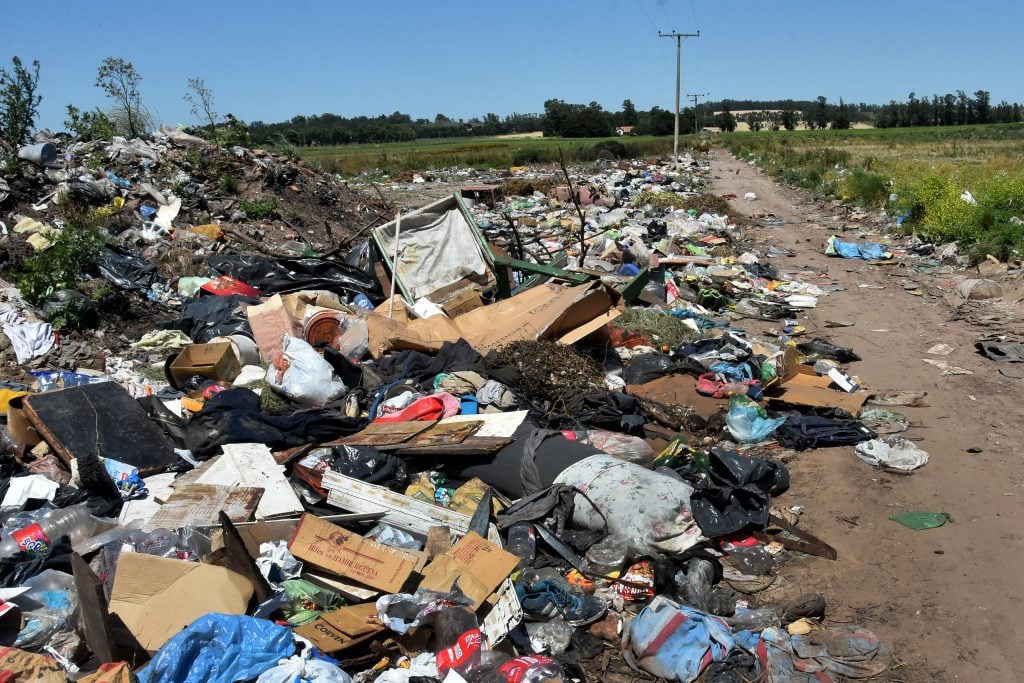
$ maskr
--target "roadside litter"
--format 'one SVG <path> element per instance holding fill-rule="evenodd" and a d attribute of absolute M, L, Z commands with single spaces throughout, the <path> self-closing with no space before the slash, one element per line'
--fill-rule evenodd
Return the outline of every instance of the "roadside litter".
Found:
<path fill-rule="evenodd" d="M 7 425 L 3 439 L 0 624 L 8 665 L 46 680 L 215 681 L 469 681 L 475 683 L 598 681 L 608 674 L 683 681 L 878 675 L 890 656 L 875 634 L 854 625 L 829 623 L 824 596 L 765 589 L 789 562 L 844 561 L 794 510 L 787 463 L 823 448 L 851 448 L 870 465 L 910 472 L 930 457 L 902 434 L 912 423 L 890 407 L 922 405 L 923 392 L 876 391 L 854 373 L 860 354 L 827 336 L 842 320 L 811 336 L 807 308 L 828 308 L 829 287 L 778 265 L 786 253 L 747 241 L 744 218 L 723 198 L 701 193 L 711 174 L 707 160 L 686 156 L 681 165 L 620 161 L 576 178 L 501 186 L 479 185 L 403 213 L 290 160 L 248 149 L 210 150 L 169 129 L 145 140 L 44 144 L 26 152 L 2 218 L 16 229 L 0 241 L 4 259 L 57 247 L 64 212 L 42 187 L 91 212 L 111 242 L 77 280 L 101 319 L 133 309 L 116 334 L 94 335 L 78 297 L 62 294 L 47 321 L 15 283 L 5 282 L 0 307 L 9 379 L 0 389 Z M 273 218 L 248 199 L 215 196 L 213 181 L 228 172 L 281 203 Z M 833 240 L 828 248 L 843 258 L 884 259 L 894 255 L 877 244 Z M 917 513 L 891 518 L 914 529 L 940 526 L 949 516 Z M 978 352 L 1015 361 L 1016 345 L 990 340 Z M 297 219 L 283 210 L 291 194 L 321 208 Z"/>

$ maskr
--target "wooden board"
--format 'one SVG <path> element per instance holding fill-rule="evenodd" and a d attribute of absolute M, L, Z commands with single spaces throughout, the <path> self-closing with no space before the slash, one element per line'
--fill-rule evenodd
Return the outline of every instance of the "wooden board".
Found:
<path fill-rule="evenodd" d="M 342 444 L 354 446 L 371 446 L 378 447 L 402 443 L 407 441 L 416 435 L 430 428 L 433 423 L 425 421 L 412 421 L 408 422 L 385 422 L 371 423 L 364 429 L 357 433 L 339 440 Z"/>
<path fill-rule="evenodd" d="M 244 522 L 252 519 L 264 489 L 251 487 L 232 487 L 204 484 L 191 484 L 176 490 L 146 525 L 144 530 L 149 531 L 160 528 L 177 529 L 185 526 L 196 527 L 220 525 L 219 515 L 222 510 L 233 523 Z"/>
<path fill-rule="evenodd" d="M 149 419 L 144 409 L 117 382 L 104 382 L 27 396 L 22 400 L 25 413 L 32 424 L 66 464 L 77 458 L 105 457 L 136 467 L 142 476 L 159 473 L 178 460 L 172 444 L 156 423 Z"/>

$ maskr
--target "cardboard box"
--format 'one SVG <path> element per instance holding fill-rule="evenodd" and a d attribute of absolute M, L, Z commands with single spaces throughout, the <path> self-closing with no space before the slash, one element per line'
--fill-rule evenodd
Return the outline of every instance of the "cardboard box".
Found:
<path fill-rule="evenodd" d="M 831 389 L 832 379 L 827 376 L 818 376 L 811 367 L 797 363 L 796 350 L 790 347 L 785 350 L 782 375 L 774 382 L 768 385 L 765 391 L 766 398 L 769 403 L 780 403 L 842 409 L 852 414 L 856 414 L 868 399 L 869 392 L 844 393 Z"/>
<path fill-rule="evenodd" d="M 361 536 L 309 514 L 304 514 L 288 546 L 294 556 L 313 565 L 388 593 L 398 593 L 415 568 L 416 562 L 412 556 Z"/>
<path fill-rule="evenodd" d="M 184 348 L 171 364 L 170 369 L 171 374 L 177 383 L 182 383 L 195 374 L 214 380 L 230 382 L 237 377 L 241 369 L 238 359 L 229 342 L 221 342 L 220 343 L 194 344 Z"/>
<path fill-rule="evenodd" d="M 442 303 L 441 307 L 448 316 L 453 318 L 479 308 L 483 307 L 484 303 L 481 295 L 477 290 L 470 288 L 462 290 L 446 301 Z"/>
<path fill-rule="evenodd" d="M 418 587 L 448 593 L 456 584 L 467 597 L 474 601 L 473 608 L 477 610 L 514 570 L 520 558 L 504 550 L 499 546 L 486 540 L 473 531 L 463 537 L 449 552 L 434 559 L 423 571 L 423 580 Z"/>
<path fill-rule="evenodd" d="M 265 361 L 269 359 L 274 351 L 280 351 L 283 347 L 283 338 L 285 334 L 302 338 L 302 321 L 294 317 L 289 307 L 285 305 L 281 295 L 276 294 L 267 299 L 264 303 L 247 307 L 245 312 L 253 333 L 253 337 L 260 351 L 261 358 Z"/>
<path fill-rule="evenodd" d="M 342 652 L 371 638 L 375 635 L 384 632 L 385 628 L 381 624 L 367 623 L 367 618 L 377 614 L 376 603 L 370 602 L 365 604 L 342 607 L 332 611 L 324 612 L 316 621 L 294 628 L 295 633 L 310 640 L 320 651 L 331 655 Z"/>
<path fill-rule="evenodd" d="M 183 628 L 201 616 L 211 612 L 236 615 L 244 615 L 254 590 L 248 579 L 224 567 L 165 558 L 138 553 L 122 553 L 119 559 L 109 605 L 109 612 L 118 615 L 144 648 L 150 651 L 156 651 Z"/>

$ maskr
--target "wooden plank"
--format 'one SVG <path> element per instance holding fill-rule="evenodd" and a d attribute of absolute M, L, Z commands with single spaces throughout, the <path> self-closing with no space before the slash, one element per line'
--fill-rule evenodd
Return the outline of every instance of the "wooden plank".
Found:
<path fill-rule="evenodd" d="M 185 526 L 196 527 L 219 525 L 219 515 L 223 510 L 233 522 L 246 522 L 252 520 L 257 506 L 264 492 L 263 488 L 249 487 L 232 487 L 204 484 L 190 484 L 175 491 L 147 524 L 143 530 L 150 531 L 158 528 L 177 529 Z"/>
<path fill-rule="evenodd" d="M 71 561 L 76 591 L 80 607 L 86 643 L 91 651 L 100 663 L 116 662 L 122 659 L 118 654 L 114 638 L 113 628 L 102 586 L 98 578 L 85 561 L 76 553 L 72 553 Z"/>
<path fill-rule="evenodd" d="M 625 303 L 630 303 L 636 299 L 646 286 L 650 280 L 650 273 L 649 268 L 643 268 L 634 278 L 621 289 L 621 294 Z"/>
<path fill-rule="evenodd" d="M 487 455 L 498 451 L 514 441 L 514 438 L 506 437 L 477 437 L 473 436 L 460 443 L 417 446 L 403 446 L 393 451 L 396 455 L 403 456 L 442 455 L 460 455 L 464 456 L 481 455 Z"/>
<path fill-rule="evenodd" d="M 412 421 L 410 422 L 378 422 L 372 423 L 359 432 L 339 440 L 339 443 L 354 446 L 371 446 L 378 447 L 401 444 L 431 427 L 435 423 L 428 421 Z"/>
<path fill-rule="evenodd" d="M 149 419 L 144 409 L 117 382 L 103 382 L 28 396 L 22 401 L 26 417 L 66 464 L 77 458 L 106 457 L 138 468 L 141 476 L 158 473 L 178 460 L 172 444 L 156 423 Z"/>
<path fill-rule="evenodd" d="M 323 485 L 329 492 L 327 504 L 355 512 L 384 512 L 383 521 L 426 537 L 431 526 L 447 526 L 460 536 L 465 534 L 469 527 L 470 517 L 452 510 L 427 503 L 392 491 L 384 487 L 371 484 L 332 471 L 324 472 Z"/>

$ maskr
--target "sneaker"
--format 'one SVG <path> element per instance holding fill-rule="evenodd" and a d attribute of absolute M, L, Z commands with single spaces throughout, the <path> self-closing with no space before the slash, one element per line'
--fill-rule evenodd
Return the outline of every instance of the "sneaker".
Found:
<path fill-rule="evenodd" d="M 518 584 L 515 588 L 525 614 L 530 618 L 536 620 L 550 619 L 560 615 L 570 626 L 581 626 L 590 624 L 599 619 L 605 614 L 607 607 L 600 599 L 588 594 L 571 592 L 565 579 L 547 579 L 531 584 Z"/>

